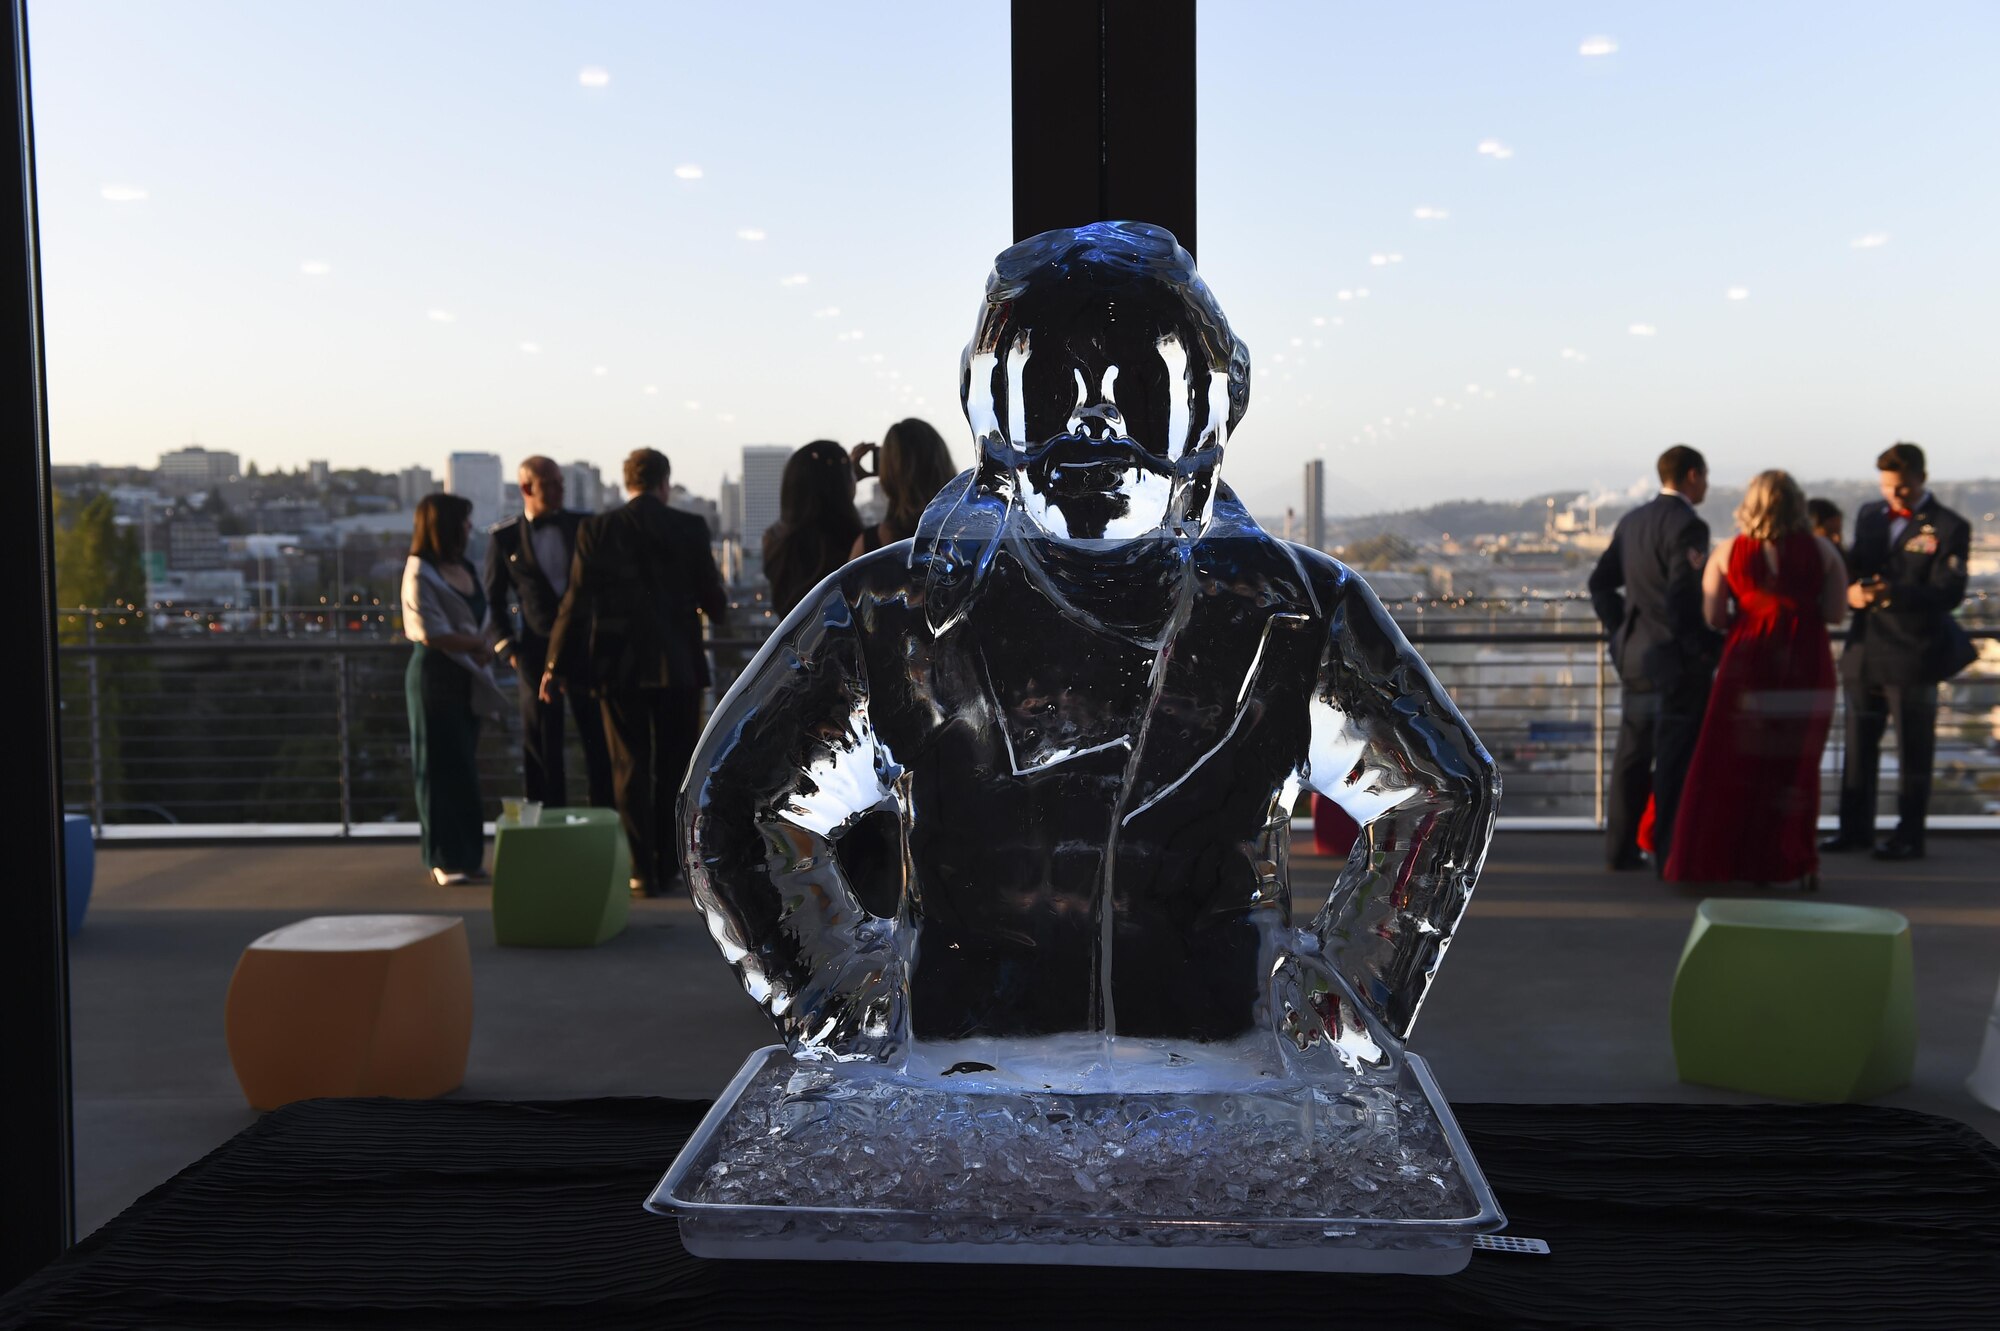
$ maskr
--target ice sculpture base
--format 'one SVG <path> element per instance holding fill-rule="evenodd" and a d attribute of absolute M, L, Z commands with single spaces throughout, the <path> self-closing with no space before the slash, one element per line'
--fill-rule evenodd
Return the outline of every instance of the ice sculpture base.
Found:
<path fill-rule="evenodd" d="M 650 1211 L 678 1216 L 684 1247 L 700 1257 L 1189 1267 L 1449 1274 L 1465 1267 L 1476 1235 L 1504 1228 L 1504 1218 L 1423 1060 L 1411 1054 L 1393 1085 L 1134 1095 L 989 1092 L 908 1081 L 872 1068 L 796 1063 L 775 1044 L 754 1053 L 716 1102 L 646 1203 Z"/>

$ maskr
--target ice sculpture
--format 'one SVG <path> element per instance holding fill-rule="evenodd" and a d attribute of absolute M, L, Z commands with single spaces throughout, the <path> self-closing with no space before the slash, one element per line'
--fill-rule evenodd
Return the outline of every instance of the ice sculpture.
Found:
<path fill-rule="evenodd" d="M 1489 755 L 1365 584 L 1330 556 L 1267 536 L 1217 474 L 1249 399 L 1249 354 L 1171 234 L 1143 223 L 1103 223 L 1034 236 L 999 255 L 960 375 L 977 461 L 930 504 L 915 538 L 853 561 L 804 598 L 715 711 L 683 791 L 680 832 L 693 895 L 715 939 L 782 1033 L 790 1056 L 733 1089 L 756 1122 L 721 1131 L 770 1175 L 787 1174 L 771 1144 L 804 1134 L 801 1161 L 882 1131 L 887 1155 L 983 1133 L 1001 1106 L 1004 1134 L 1057 1136 L 1195 1106 L 1200 1121 L 1288 1125 L 1309 1157 L 1359 1123 L 1390 1126 L 1415 1100 L 1402 1046 L 1472 890 L 1492 829 L 1499 782 Z M 1339 803 L 1363 830 L 1328 900 L 1294 903 L 1286 864 L 1290 816 L 1307 789 Z M 1129 1153 L 1093 1134 L 1098 1164 L 1058 1169 L 1086 1199 Z M 709 1162 L 709 1194 L 754 1204 L 742 1164 Z M 898 1193 L 858 1179 L 854 1198 L 932 1210 L 913 1180 Z M 933 1150 L 912 1175 L 953 1171 Z M 1022 1201 L 994 1196 L 975 1207 L 994 1215 Z M 1078 1203 L 1037 1190 L 1035 1211 Z"/>

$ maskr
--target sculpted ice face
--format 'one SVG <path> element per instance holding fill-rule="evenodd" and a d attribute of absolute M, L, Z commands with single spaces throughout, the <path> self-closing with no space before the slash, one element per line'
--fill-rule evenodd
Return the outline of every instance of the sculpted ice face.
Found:
<path fill-rule="evenodd" d="M 1207 517 L 1225 440 L 1248 404 L 1249 359 L 1183 251 L 1157 227 L 1124 226 L 1047 233 L 1011 248 L 997 260 L 980 320 L 962 363 L 962 396 L 989 485 L 1002 476 L 1020 497 L 1023 515 L 1042 532 L 1063 539 L 1124 541 L 1166 532 L 1197 536 Z"/>
<path fill-rule="evenodd" d="M 1472 888 L 1491 832 L 1498 780 L 1487 754 L 1365 585 L 1325 554 L 1269 538 L 1217 476 L 1225 442 L 1248 406 L 1248 356 L 1178 244 L 1157 227 L 1113 222 L 1033 237 L 999 256 L 963 366 L 962 392 L 979 459 L 930 505 L 916 538 L 849 563 L 803 600 L 717 709 L 689 775 L 682 806 L 683 843 L 695 898 L 719 944 L 800 1057 L 885 1063 L 916 1076 L 1055 1090 L 1216 1086 L 1389 1073 Z M 1295 903 L 1288 870 L 1289 817 L 1307 788 L 1342 804 L 1364 831 L 1328 899 Z"/>

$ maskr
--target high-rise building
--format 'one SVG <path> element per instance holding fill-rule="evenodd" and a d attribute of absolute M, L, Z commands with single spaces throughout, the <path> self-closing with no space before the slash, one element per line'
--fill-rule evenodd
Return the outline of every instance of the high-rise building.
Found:
<path fill-rule="evenodd" d="M 742 478 L 739 491 L 737 527 L 747 559 L 760 559 L 764 533 L 779 520 L 781 484 L 785 465 L 795 450 L 783 445 L 744 446 L 742 453 Z"/>
<path fill-rule="evenodd" d="M 450 455 L 447 466 L 446 485 L 447 492 L 467 498 L 473 505 L 472 521 L 475 530 L 481 530 L 498 520 L 501 511 L 502 465 L 500 457 L 492 453 L 457 452 Z"/>
<path fill-rule="evenodd" d="M 197 444 L 161 454 L 158 472 L 158 484 L 167 493 L 182 494 L 213 489 L 240 476 L 239 456 L 232 452 L 207 449 Z"/>
<path fill-rule="evenodd" d="M 741 498 L 741 485 L 725 475 L 720 482 L 718 502 L 718 523 L 717 536 L 727 538 L 740 536 Z"/>
<path fill-rule="evenodd" d="M 1317 459 L 1305 463 L 1303 481 L 1303 543 L 1313 549 L 1322 551 L 1325 547 L 1325 528 L 1324 461 Z"/>
<path fill-rule="evenodd" d="M 406 511 L 414 510 L 420 500 L 425 496 L 436 491 L 437 486 L 433 474 L 423 467 L 413 466 L 401 471 L 398 476 L 398 500 L 401 508 Z"/>
<path fill-rule="evenodd" d="M 330 481 L 330 463 L 324 460 L 309 460 L 307 464 L 310 484 L 317 491 L 323 492 L 328 488 Z"/>
<path fill-rule="evenodd" d="M 601 471 L 593 464 L 582 461 L 574 461 L 563 466 L 566 508 L 585 513 L 600 513 L 613 505 Z"/>

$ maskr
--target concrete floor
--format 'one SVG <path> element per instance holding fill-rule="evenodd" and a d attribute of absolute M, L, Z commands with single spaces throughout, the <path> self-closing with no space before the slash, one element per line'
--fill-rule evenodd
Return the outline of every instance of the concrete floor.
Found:
<path fill-rule="evenodd" d="M 464 915 L 473 945 L 476 1019 L 465 1098 L 556 1098 L 625 1094 L 710 1097 L 753 1049 L 772 1040 L 771 1027 L 740 991 L 692 908 L 682 902 L 635 902 L 628 930 L 600 948 L 574 951 L 496 948 L 483 889 L 436 889 L 421 875 L 414 846 L 401 844 L 241 845 L 101 850 L 91 918 L 71 946 L 79 1232 L 90 1232 L 149 1189 L 254 1120 L 235 1083 L 223 1038 L 221 1005 L 240 950 L 263 932 L 308 914 L 423 911 Z M 1563 833 L 1503 833 L 1412 1041 L 1455 1101 L 1744 1100 L 1676 1081 L 1666 1025 L 1667 992 L 1699 893 L 1662 886 L 1649 875 L 1604 873 L 1598 837 Z M 1927 861 L 1897 866 L 1830 856 L 1821 899 L 1897 908 L 1913 921 L 1920 1044 L 1914 1083 L 1883 1101 L 1961 1119 L 2000 1142 L 2000 1115 L 1972 1101 L 1962 1084 L 1977 1054 L 2000 972 L 2000 838 L 1938 836 Z M 1331 862 L 1302 857 L 1293 862 L 1300 896 L 1331 881 Z"/>

